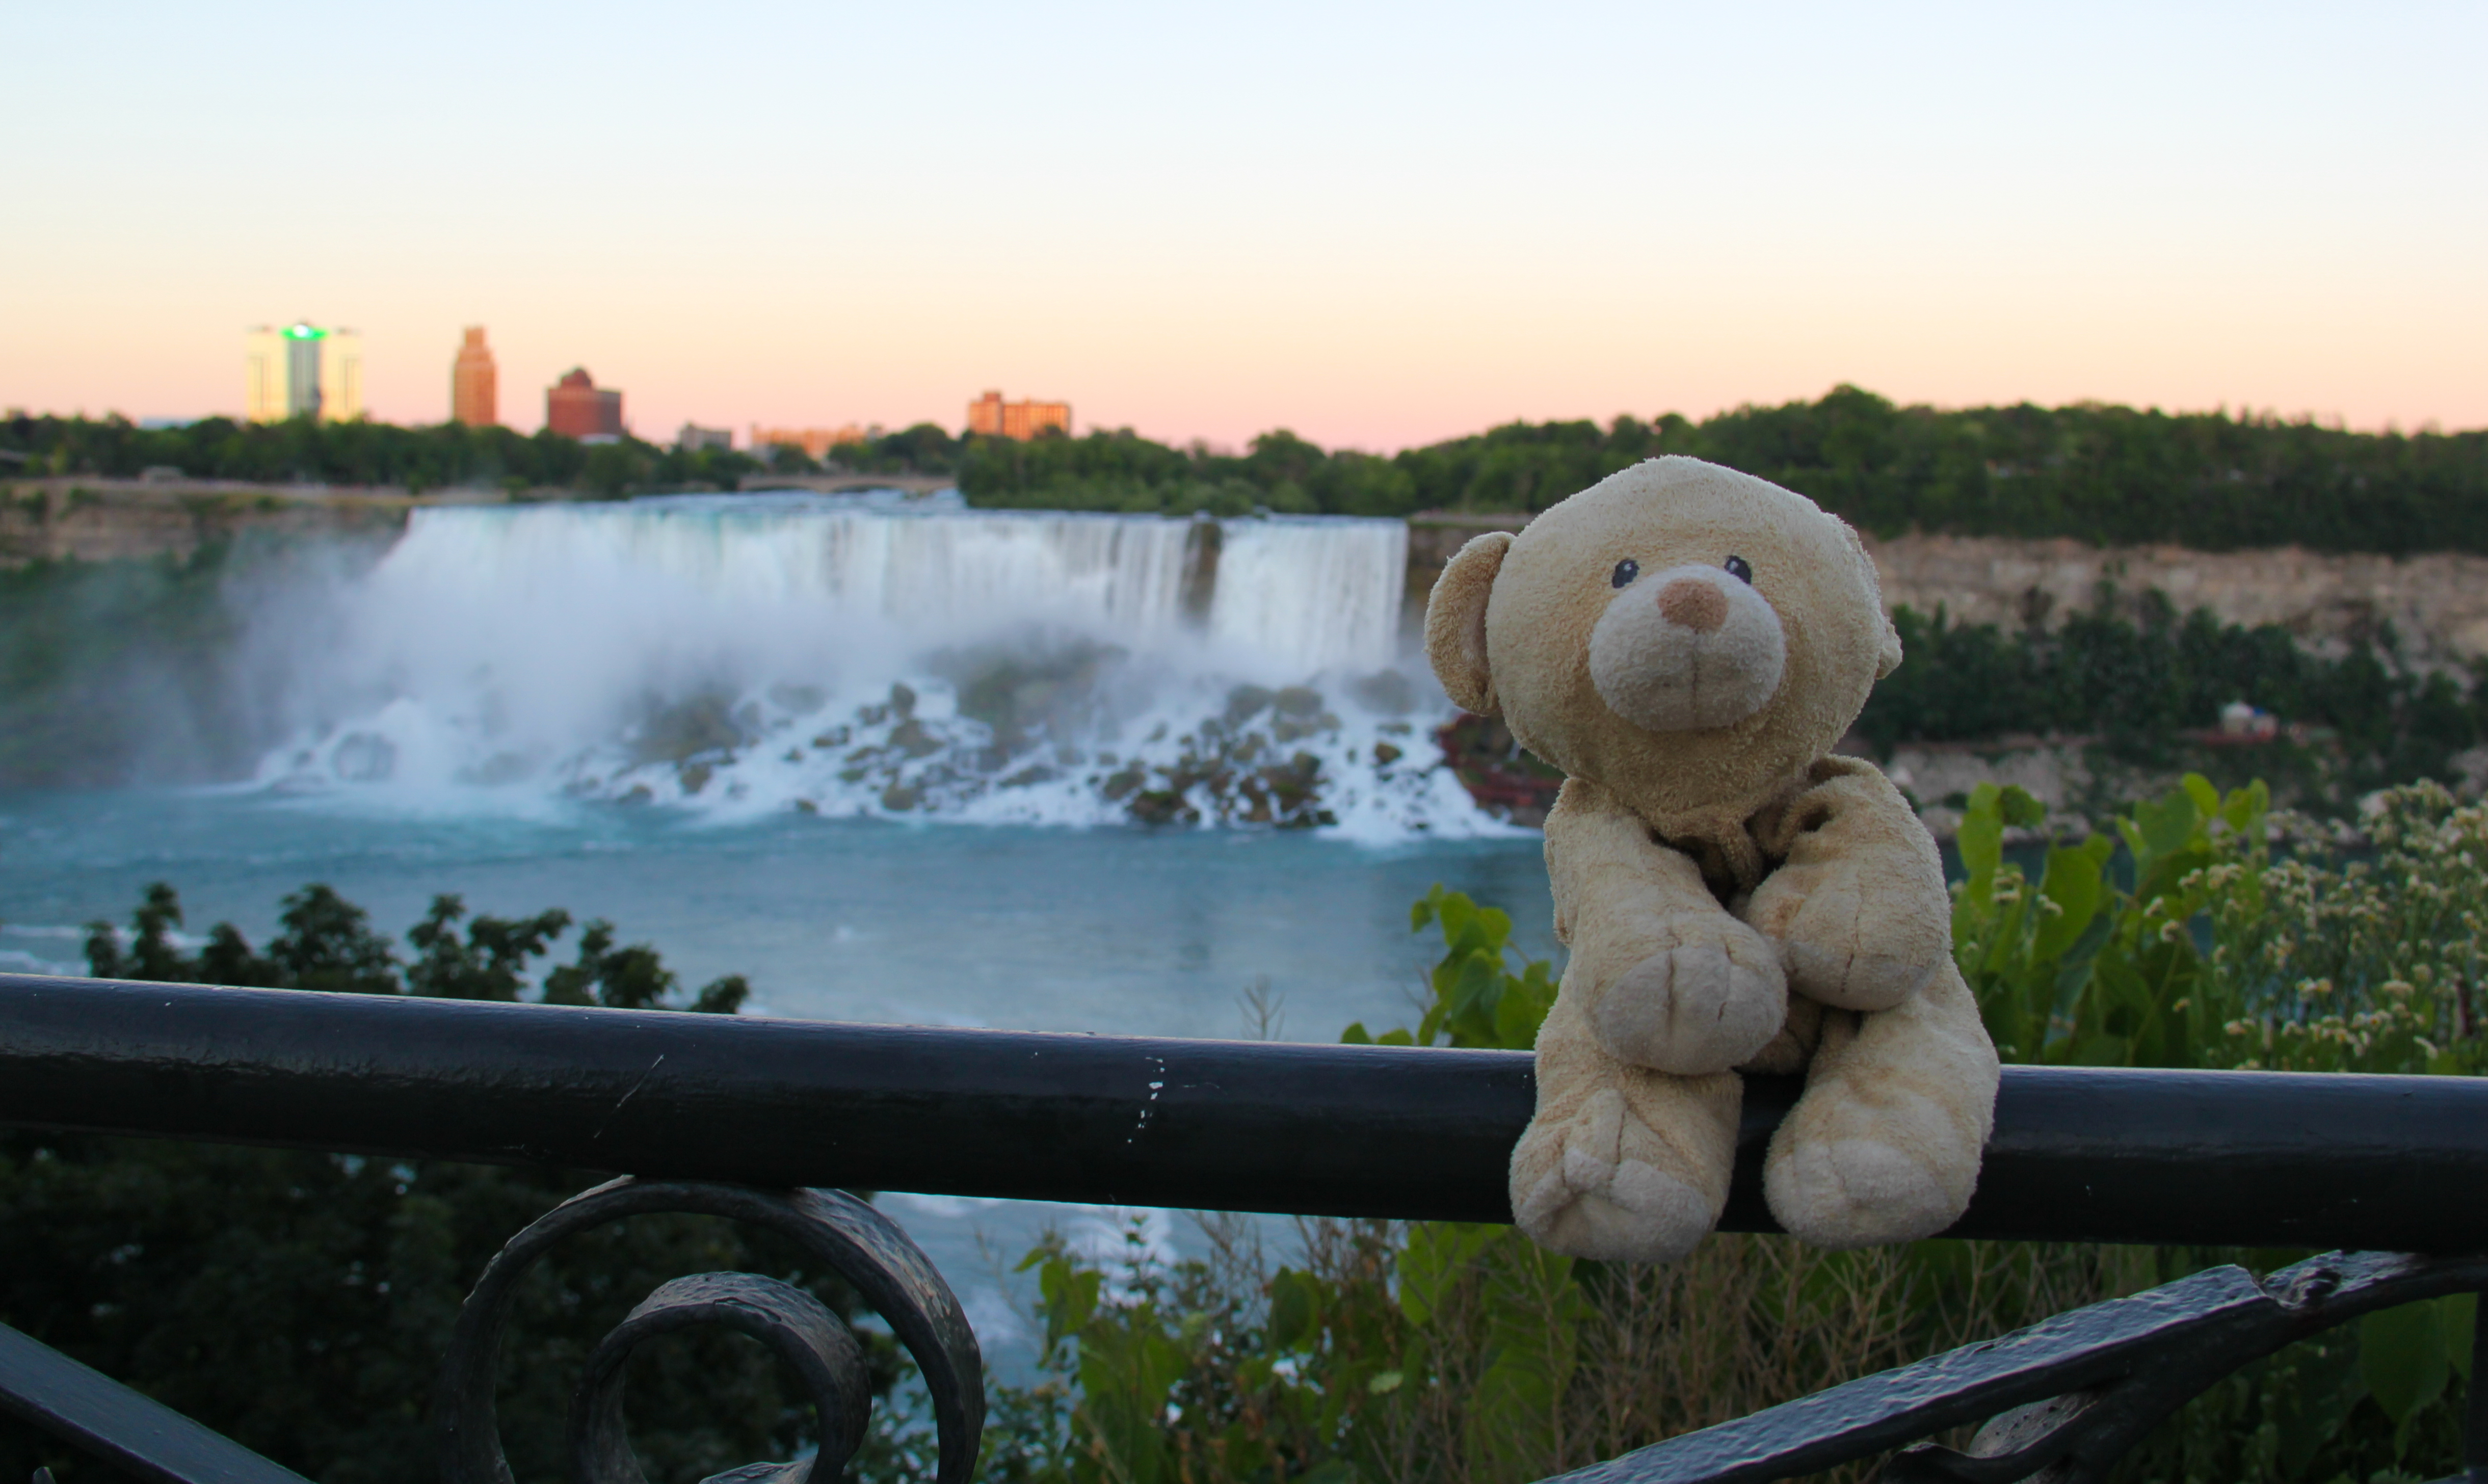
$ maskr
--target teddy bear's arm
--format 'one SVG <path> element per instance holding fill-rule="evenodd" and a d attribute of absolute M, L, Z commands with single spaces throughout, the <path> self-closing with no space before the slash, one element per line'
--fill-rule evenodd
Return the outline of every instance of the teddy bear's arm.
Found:
<path fill-rule="evenodd" d="M 1571 950 L 1559 994 L 1571 1001 L 1607 1051 L 1626 1063 L 1686 1076 L 1724 1071 L 1749 1058 L 1777 1033 L 1786 1016 L 1786 981 L 1777 951 L 1763 937 L 1729 913 L 1711 894 L 1691 858 L 1654 840 L 1647 825 L 1597 785 L 1575 777 L 1566 783 L 1544 828 L 1558 936 Z"/>
<path fill-rule="evenodd" d="M 1826 1005 L 1859 1011 L 1886 1010 L 1918 993 L 1950 960 L 1950 903 L 1936 844 L 1900 793 L 1877 768 L 1861 760 L 1835 756 L 1814 765 L 1812 785 L 1756 820 L 1755 834 L 1766 852 L 1786 859 L 1761 883 L 1743 911 L 1744 920 L 1778 943 L 1790 989 Z"/>

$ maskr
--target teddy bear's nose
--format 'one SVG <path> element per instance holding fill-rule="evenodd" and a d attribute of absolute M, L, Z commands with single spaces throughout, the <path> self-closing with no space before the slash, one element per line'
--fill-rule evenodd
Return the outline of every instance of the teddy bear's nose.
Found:
<path fill-rule="evenodd" d="M 1728 613 L 1728 600 L 1713 583 L 1688 576 L 1670 581 L 1657 595 L 1657 605 L 1662 616 L 1670 622 L 1701 633 L 1715 631 L 1725 623 Z"/>

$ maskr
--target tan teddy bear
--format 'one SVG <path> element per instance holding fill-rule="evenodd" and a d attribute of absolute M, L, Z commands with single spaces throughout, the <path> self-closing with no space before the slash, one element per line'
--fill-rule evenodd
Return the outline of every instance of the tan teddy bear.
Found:
<path fill-rule="evenodd" d="M 1998 1060 L 1950 955 L 1949 904 L 1936 845 L 1893 785 L 1870 763 L 1829 753 L 1902 654 L 1856 534 L 1804 497 L 1754 477 L 1687 458 L 1662 457 L 1623 471 L 1545 511 L 1521 533 L 1478 536 L 1446 567 L 1426 613 L 1429 662 L 1455 702 L 1504 718 L 1520 743 L 1569 775 L 1544 828 L 1557 935 L 1570 958 L 1537 1044 L 1537 1113 L 1513 1156 L 1511 1196 L 1518 1224 L 1556 1250 L 1606 1260 L 1669 1260 L 1686 1253 L 1716 1223 L 1729 1189 L 1742 1086 L 1738 1071 L 1807 1072 L 1806 1092 L 1772 1138 L 1765 1166 L 1767 1204 L 1786 1229 L 1821 1246 L 1851 1246 L 1928 1236 L 1959 1218 L 1974 1187 L 1998 1083 Z"/>

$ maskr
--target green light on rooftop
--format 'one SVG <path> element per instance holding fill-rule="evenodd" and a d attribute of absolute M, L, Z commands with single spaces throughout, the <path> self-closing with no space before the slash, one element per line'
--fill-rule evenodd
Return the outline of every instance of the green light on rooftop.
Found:
<path fill-rule="evenodd" d="M 293 340 L 318 340 L 325 338 L 328 332 L 324 329 L 304 323 L 297 323 L 287 327 L 282 332 L 285 338 Z"/>

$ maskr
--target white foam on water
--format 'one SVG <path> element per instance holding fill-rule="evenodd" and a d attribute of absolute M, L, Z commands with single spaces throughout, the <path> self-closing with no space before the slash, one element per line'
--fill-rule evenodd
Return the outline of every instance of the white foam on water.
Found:
<path fill-rule="evenodd" d="M 602 800 L 678 808 L 724 822 L 796 808 L 829 816 L 919 817 L 970 825 L 1318 824 L 1361 842 L 1502 832 L 1440 765 L 1431 732 L 1454 713 L 1418 660 L 1400 651 L 1406 531 L 1399 521 L 1300 517 L 1222 520 L 964 509 L 950 503 L 775 495 L 417 511 L 398 546 L 345 592 L 320 662 L 297 689 L 296 735 L 262 761 L 258 785 L 354 807 L 523 812 Z"/>

